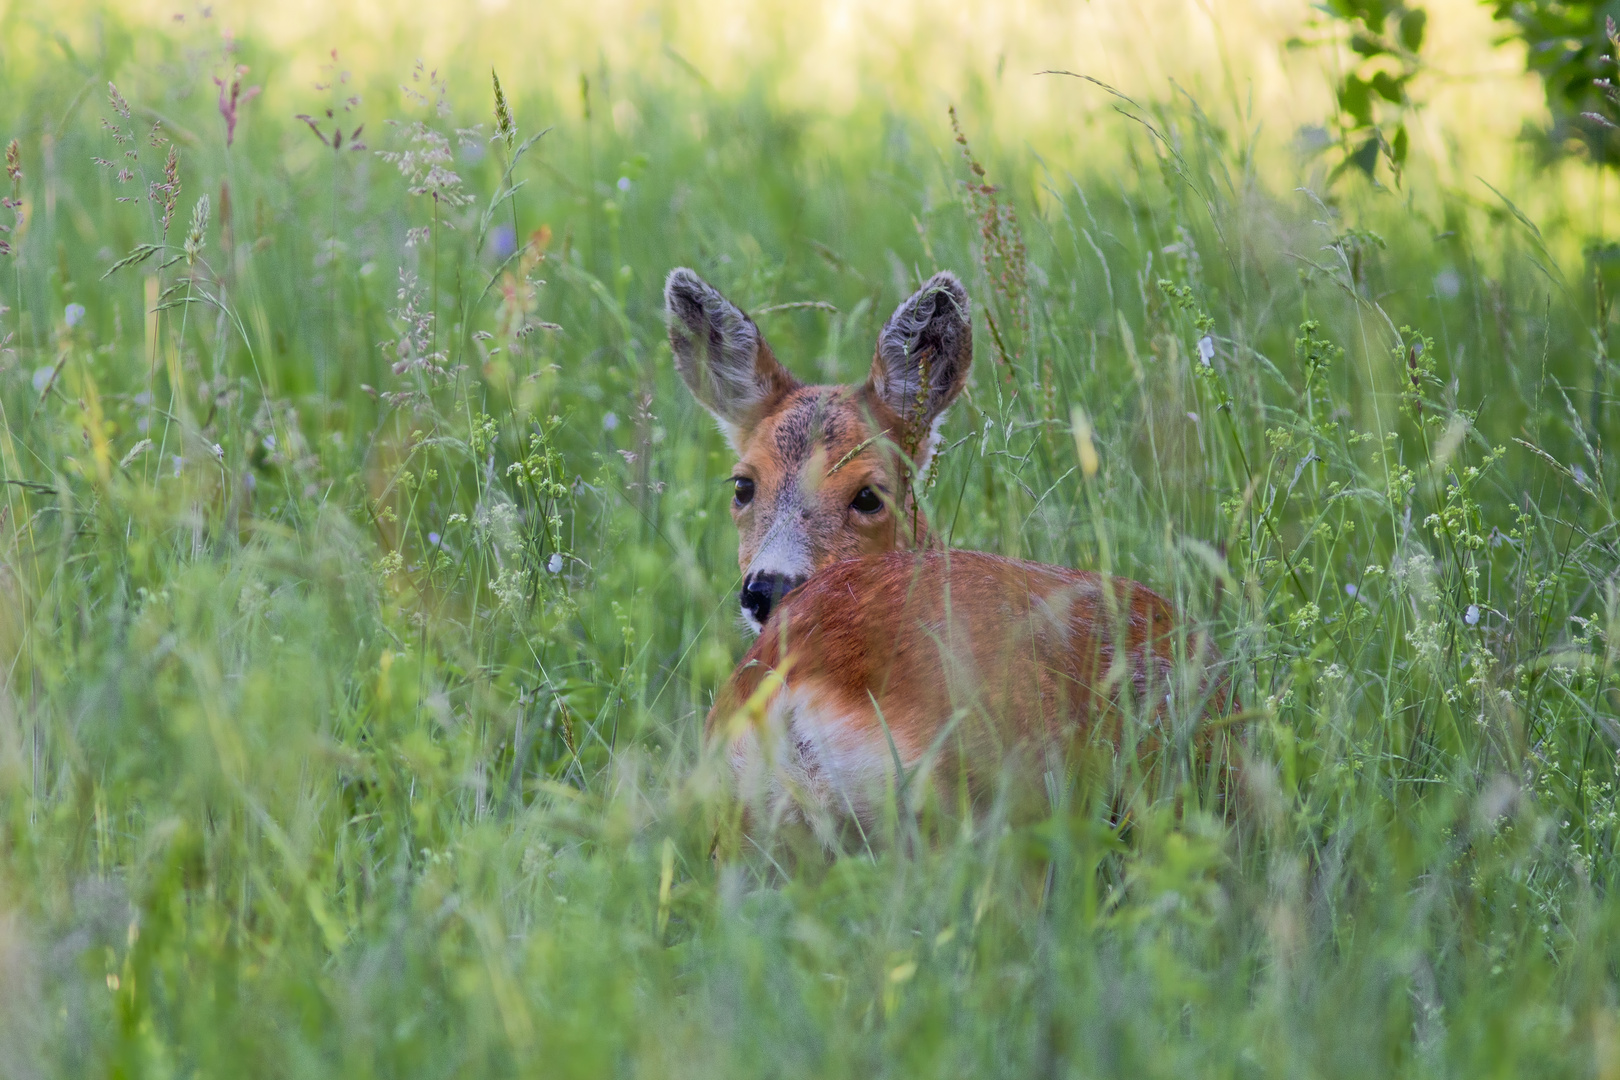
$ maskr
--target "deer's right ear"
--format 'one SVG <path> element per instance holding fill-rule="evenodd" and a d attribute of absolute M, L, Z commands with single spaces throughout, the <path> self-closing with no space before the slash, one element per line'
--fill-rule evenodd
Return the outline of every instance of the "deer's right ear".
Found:
<path fill-rule="evenodd" d="M 677 268 L 668 275 L 664 295 L 668 330 L 677 371 L 698 402 L 714 415 L 729 443 L 740 453 L 744 438 L 774 402 L 797 386 L 796 380 L 778 363 L 751 319 L 688 268 Z"/>

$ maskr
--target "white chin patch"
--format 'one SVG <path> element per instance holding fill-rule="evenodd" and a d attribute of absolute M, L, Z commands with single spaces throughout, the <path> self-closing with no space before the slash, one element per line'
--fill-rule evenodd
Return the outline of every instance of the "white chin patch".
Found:
<path fill-rule="evenodd" d="M 748 632 L 754 636 L 758 636 L 763 631 L 763 624 L 756 620 L 752 613 L 740 607 L 741 622 Z"/>

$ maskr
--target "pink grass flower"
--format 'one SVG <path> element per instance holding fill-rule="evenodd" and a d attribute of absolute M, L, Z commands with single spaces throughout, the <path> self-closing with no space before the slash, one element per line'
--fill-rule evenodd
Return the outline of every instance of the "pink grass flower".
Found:
<path fill-rule="evenodd" d="M 238 109 L 259 94 L 262 88 L 256 85 L 243 88 L 241 82 L 242 77 L 250 70 L 245 66 L 237 65 L 229 83 L 217 76 L 213 80 L 219 88 L 218 109 L 226 124 L 227 134 L 227 148 L 233 144 L 234 134 L 238 119 Z"/>

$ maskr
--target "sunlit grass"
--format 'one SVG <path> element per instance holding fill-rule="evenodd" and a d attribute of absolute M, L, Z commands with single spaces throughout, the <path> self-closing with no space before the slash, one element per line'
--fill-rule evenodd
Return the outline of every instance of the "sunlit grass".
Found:
<path fill-rule="evenodd" d="M 153 25 L 110 15 L 51 23 L 33 9 L 3 15 L 0 117 L 18 137 L 20 212 L 0 278 L 0 1060 L 16 1075 L 997 1075 L 1606 1074 L 1615 1067 L 1616 618 L 1612 372 L 1577 251 L 1597 228 L 1576 167 L 1500 185 L 1526 217 L 1462 174 L 1501 131 L 1379 193 L 1290 156 L 1293 128 L 1321 118 L 1320 53 L 1278 51 L 1293 14 L 1224 25 L 1236 97 L 1201 25 L 1095 4 L 1135 51 L 1117 54 L 1129 119 L 1092 83 L 1004 72 L 1070 67 L 1117 39 L 1055 14 L 963 14 L 881 84 L 864 81 L 920 33 L 910 8 L 886 17 L 893 36 L 850 45 L 878 16 L 832 17 L 787 74 L 771 67 L 796 41 L 775 9 L 635 23 L 622 39 L 597 32 L 619 9 L 367 12 L 325 25 L 405 28 L 330 50 L 309 45 L 297 7 L 243 13 L 239 52 L 226 54 L 217 17 Z M 1043 820 L 896 818 L 839 858 L 720 844 L 737 823 L 700 721 L 741 650 L 725 445 L 673 377 L 658 289 L 672 265 L 693 265 L 744 308 L 801 378 L 858 379 L 886 313 L 935 268 L 962 273 L 979 308 L 974 383 L 951 417 L 927 509 L 953 544 L 1139 577 L 1217 634 L 1242 706 L 1244 800 L 1233 812 L 1191 781 L 1163 792 L 1132 787 L 1128 754 L 1108 791 L 1072 784 Z M 212 78 L 249 67 L 233 146 Z M 1437 138 L 1467 135 L 1473 113 L 1435 107 Z M 498 131 L 490 66 L 509 94 L 515 129 Z M 1077 458 L 1076 405 L 1090 421 L 1095 469 Z M 1281 82 L 1256 59 L 1263 45 L 1294 66 Z M 441 53 L 413 72 L 412 32 Z M 997 192 L 969 192 L 972 153 Z"/>

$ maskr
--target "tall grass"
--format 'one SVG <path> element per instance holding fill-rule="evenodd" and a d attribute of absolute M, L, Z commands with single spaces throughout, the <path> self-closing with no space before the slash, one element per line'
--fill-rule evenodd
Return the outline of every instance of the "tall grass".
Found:
<path fill-rule="evenodd" d="M 0 262 L 0 926 L 0 1061 L 9 1075 L 1610 1075 L 1620 1066 L 1615 883 L 1617 584 L 1607 250 L 1564 270 L 1515 205 L 1437 187 L 1406 200 L 1344 182 L 1331 202 L 1259 167 L 1242 135 L 1187 99 L 1121 104 L 1130 172 L 1062 175 L 961 113 L 956 145 L 936 118 L 860 112 L 835 145 L 760 95 L 666 86 L 627 70 L 582 82 L 577 98 L 517 97 L 499 122 L 487 70 L 402 70 L 393 96 L 331 64 L 294 119 L 244 95 L 286 59 L 203 25 L 177 34 L 108 34 L 109 50 L 5 86 L 20 215 Z M 698 734 L 713 691 L 742 650 L 724 444 L 672 377 L 657 284 L 671 265 L 692 264 L 756 317 L 779 355 L 805 379 L 860 379 L 884 315 L 936 268 L 964 274 L 978 305 L 975 382 L 949 421 L 927 511 L 954 545 L 1133 575 L 1215 630 L 1243 708 L 1245 809 L 1229 819 L 1192 787 L 1135 796 L 1128 818 L 1083 791 L 1060 793 L 1046 821 L 978 820 L 929 838 L 783 865 L 768 846 L 716 863 L 710 844 L 728 809 Z M 1075 406 L 1084 411 L 1098 467 L 1081 468 Z M 629 101 L 639 123 L 603 120 Z"/>

